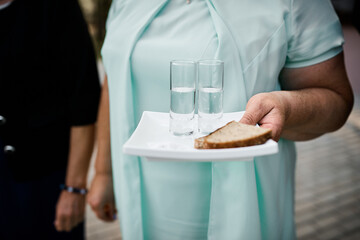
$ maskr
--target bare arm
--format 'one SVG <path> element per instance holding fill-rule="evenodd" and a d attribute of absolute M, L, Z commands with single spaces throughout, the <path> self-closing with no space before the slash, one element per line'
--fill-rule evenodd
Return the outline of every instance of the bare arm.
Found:
<path fill-rule="evenodd" d="M 66 178 L 66 185 L 82 188 L 86 187 L 87 180 L 87 176 L 90 160 L 93 151 L 94 141 L 94 124 L 83 126 L 75 126 L 71 128 L 70 146 L 70 150 Z"/>
<path fill-rule="evenodd" d="M 105 221 L 110 221 L 114 220 L 114 215 L 116 212 L 114 198 L 112 176 L 110 145 L 110 132 L 109 109 L 109 98 L 107 77 L 105 77 L 101 95 L 98 119 L 97 138 L 97 145 L 98 149 L 96 158 L 95 167 L 96 173 L 92 182 L 88 197 L 88 202 L 97 216 L 99 218 Z"/>
<path fill-rule="evenodd" d="M 274 92 L 257 94 L 250 99 L 247 105 L 244 117 L 240 122 L 251 124 L 259 123 L 262 127 L 271 128 L 273 131 L 273 137 L 276 141 L 281 137 L 292 140 L 299 141 L 312 139 L 328 132 L 334 131 L 341 127 L 345 122 L 352 108 L 353 102 L 353 95 L 350 84 L 347 77 L 344 64 L 343 54 L 340 54 L 322 63 L 307 67 L 294 69 L 284 69 L 280 75 L 280 81 L 284 91 L 278 91 Z"/>
<path fill-rule="evenodd" d="M 90 125 L 82 126 L 75 126 L 71 128 L 70 141 L 70 147 L 67 171 L 65 184 L 69 186 L 80 188 L 86 188 L 87 174 L 94 143 L 94 124 Z M 74 227 L 83 221 L 84 217 L 85 197 L 84 195 L 62 191 L 57 204 L 56 211 L 55 227 L 59 231 L 69 231 Z"/>
<path fill-rule="evenodd" d="M 96 161 L 95 165 L 96 173 L 112 174 L 111 162 L 110 143 L 110 131 L 109 108 L 109 95 L 108 88 L 107 77 L 105 76 L 101 94 L 100 104 L 98 114 L 97 138 L 97 154 Z"/>

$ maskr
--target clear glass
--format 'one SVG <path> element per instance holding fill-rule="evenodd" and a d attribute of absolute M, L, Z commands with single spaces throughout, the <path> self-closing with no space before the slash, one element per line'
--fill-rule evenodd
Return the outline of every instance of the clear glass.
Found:
<path fill-rule="evenodd" d="M 170 101 L 170 121 L 169 128 L 170 132 L 177 136 L 192 135 L 194 131 L 194 123 L 195 101 L 196 68 L 196 62 L 192 61 L 180 60 L 175 60 L 170 62 L 170 92 L 171 96 Z"/>
<path fill-rule="evenodd" d="M 220 120 L 223 115 L 223 96 L 224 74 L 224 62 L 219 60 L 202 60 L 198 62 L 198 130 L 200 133 L 207 134 L 219 128 Z"/>

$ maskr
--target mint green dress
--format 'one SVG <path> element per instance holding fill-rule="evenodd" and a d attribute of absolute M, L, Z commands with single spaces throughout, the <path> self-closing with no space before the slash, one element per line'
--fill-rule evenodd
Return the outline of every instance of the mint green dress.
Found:
<path fill-rule="evenodd" d="M 123 239 L 153 239 L 157 240 L 190 239 L 295 239 L 294 208 L 294 177 L 296 153 L 293 143 L 282 138 L 279 142 L 279 154 L 256 158 L 251 162 L 210 162 L 206 163 L 166 162 L 150 162 L 145 159 L 122 154 L 122 147 L 135 129 L 143 111 L 169 112 L 169 62 L 174 59 L 192 59 L 215 58 L 225 61 L 224 112 L 243 111 L 249 98 L 257 93 L 279 90 L 278 75 L 283 67 L 296 68 L 312 65 L 326 60 L 342 52 L 343 41 L 340 24 L 329 1 L 325 0 L 274 0 L 270 1 L 236 0 L 192 0 L 189 5 L 183 0 L 114 0 L 108 16 L 107 33 L 102 51 L 104 66 L 108 76 L 110 107 L 112 162 L 116 200 Z"/>

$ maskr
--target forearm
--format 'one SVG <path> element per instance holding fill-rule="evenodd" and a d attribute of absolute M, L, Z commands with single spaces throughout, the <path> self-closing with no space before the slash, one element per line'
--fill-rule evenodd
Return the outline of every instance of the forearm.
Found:
<path fill-rule="evenodd" d="M 95 166 L 96 173 L 92 182 L 88 197 L 89 204 L 99 219 L 106 221 L 113 221 L 116 210 L 114 199 L 112 172 L 111 162 L 110 143 L 110 132 L 109 99 L 107 77 L 105 76 L 104 84 L 103 84 L 98 115 L 97 130 L 97 148 L 98 148 Z"/>
<path fill-rule="evenodd" d="M 110 131 L 109 108 L 109 95 L 108 90 L 107 77 L 105 77 L 104 83 L 102 89 L 101 97 L 98 115 L 97 134 L 97 154 L 95 166 L 96 173 L 101 174 L 112 174 L 111 162 L 110 143 Z"/>
<path fill-rule="evenodd" d="M 319 136 L 325 133 L 334 131 L 340 128 L 345 122 L 351 110 L 352 103 L 351 105 L 339 94 L 331 90 L 324 88 L 310 88 L 299 90 L 278 92 L 277 94 L 281 94 L 286 107 L 285 112 L 285 119 L 284 128 L 281 136 L 284 138 L 297 141 L 309 140 Z"/>
<path fill-rule="evenodd" d="M 94 124 L 83 126 L 74 126 L 71 128 L 70 141 L 70 149 L 69 154 L 67 171 L 66 178 L 66 185 L 82 188 L 86 187 L 88 169 L 93 149 L 94 143 Z"/>
<path fill-rule="evenodd" d="M 342 53 L 328 60 L 312 66 L 298 69 L 284 69 L 279 77 L 284 90 L 283 95 L 287 113 L 282 137 L 294 140 L 307 140 L 338 129 L 344 124 L 353 106 L 353 95 L 351 87 L 347 77 Z"/>
<path fill-rule="evenodd" d="M 339 54 L 331 59 L 315 65 L 296 69 L 283 69 L 280 75 L 280 81 L 283 91 L 276 91 L 256 94 L 250 98 L 247 104 L 245 113 L 240 122 L 253 125 L 258 123 L 262 127 L 272 129 L 272 138 L 277 141 L 282 137 L 291 140 L 300 141 L 312 139 L 328 132 L 334 131 L 342 126 L 345 122 L 353 106 L 353 95 L 351 87 L 346 75 L 343 59 L 343 55 Z"/>

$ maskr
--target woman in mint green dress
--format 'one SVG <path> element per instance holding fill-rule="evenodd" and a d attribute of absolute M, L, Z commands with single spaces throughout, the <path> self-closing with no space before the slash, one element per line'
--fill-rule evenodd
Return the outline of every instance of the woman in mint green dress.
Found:
<path fill-rule="evenodd" d="M 295 239 L 294 210 L 294 176 L 296 155 L 293 141 L 311 139 L 338 128 L 344 124 L 352 106 L 352 92 L 344 69 L 342 49 L 343 39 L 338 18 L 328 0 L 273 0 L 251 1 L 192 0 L 188 5 L 186 0 L 114 0 L 109 13 L 106 37 L 102 52 L 107 78 L 104 84 L 99 116 L 98 139 L 98 151 L 96 163 L 96 173 L 89 195 L 89 203 L 101 219 L 111 220 L 115 209 L 113 198 L 114 194 L 123 239 L 153 239 L 157 240 L 188 239 Z M 274 139 L 279 143 L 279 154 L 254 158 L 253 162 L 210 162 L 206 163 L 166 162 L 150 162 L 142 158 L 124 155 L 121 147 L 135 129 L 143 111 L 169 112 L 169 62 L 174 59 L 223 59 L 225 66 L 224 112 L 246 111 L 242 122 L 272 129 Z M 110 138 L 111 134 L 111 162 L 110 157 Z"/>

